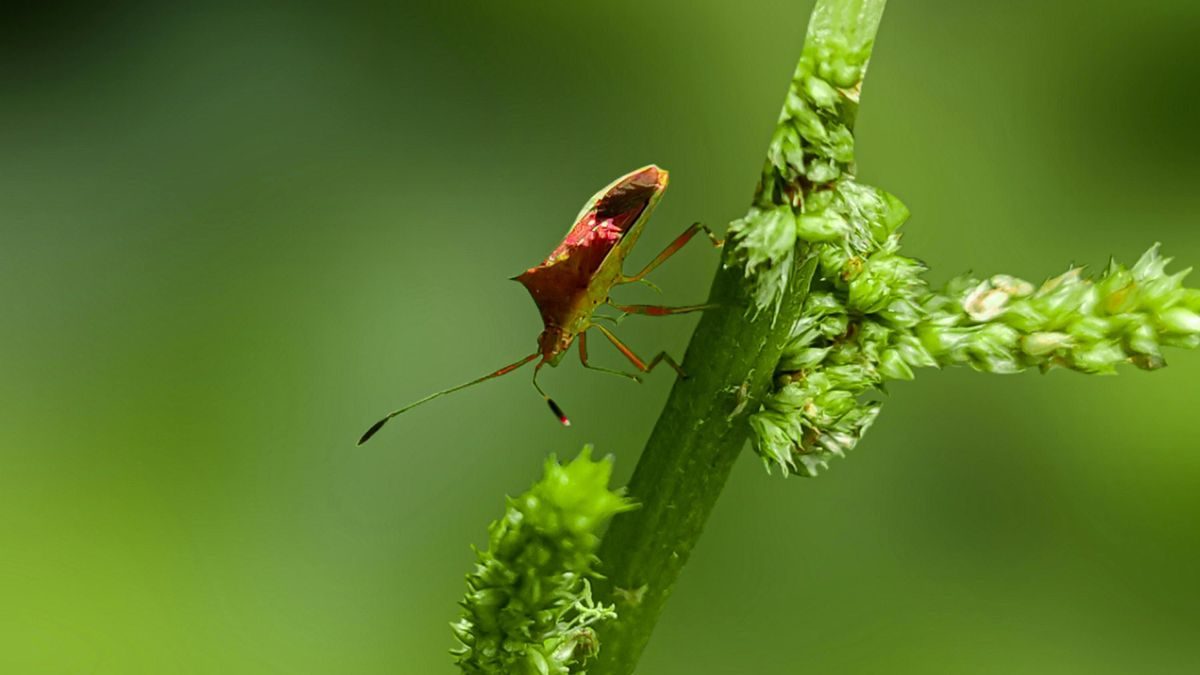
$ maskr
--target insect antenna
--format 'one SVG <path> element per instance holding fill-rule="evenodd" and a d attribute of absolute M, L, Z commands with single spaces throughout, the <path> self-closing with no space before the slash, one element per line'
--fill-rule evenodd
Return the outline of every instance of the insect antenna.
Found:
<path fill-rule="evenodd" d="M 563 426 L 570 426 L 570 420 L 559 405 L 550 397 L 545 393 L 537 382 L 537 376 L 543 363 L 539 363 L 534 369 L 533 380 L 533 385 L 538 392 L 545 400 L 552 412 Z"/>
<path fill-rule="evenodd" d="M 411 409 L 429 401 L 491 379 L 504 375 L 517 369 L 540 356 L 540 352 L 536 352 L 485 376 L 429 395 L 408 405 L 390 413 L 375 423 L 362 435 L 357 444 L 361 446 L 377 433 L 386 423 L 396 416 Z M 547 398 L 552 408 L 560 416 L 560 420 L 565 420 L 557 406 Z"/>

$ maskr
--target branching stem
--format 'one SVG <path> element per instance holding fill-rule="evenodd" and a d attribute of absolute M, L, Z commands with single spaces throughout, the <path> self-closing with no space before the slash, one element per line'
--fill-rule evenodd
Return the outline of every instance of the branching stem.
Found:
<path fill-rule="evenodd" d="M 676 381 L 628 486 L 628 495 L 642 507 L 615 518 L 598 551 L 605 579 L 596 590 L 604 603 L 616 602 L 619 619 L 601 630 L 599 661 L 588 670 L 594 675 L 624 675 L 631 673 L 748 437 L 748 418 L 764 397 L 792 327 L 801 312 L 815 264 L 802 240 L 780 264 L 776 303 L 762 310 L 762 285 L 750 276 L 733 243 L 727 245 L 707 302 L 719 307 L 704 313 L 686 352 L 683 368 L 690 377 Z M 862 75 L 886 0 L 817 0 L 809 26 L 804 55 L 780 123 L 780 131 L 797 129 L 807 138 L 812 131 L 805 118 L 794 115 L 796 98 L 816 102 L 799 107 L 811 111 L 830 95 L 847 133 L 854 120 Z M 779 173 L 769 160 L 753 204 L 758 208 L 800 208 L 806 193 L 820 186 L 822 176 L 852 169 L 851 147 L 844 155 L 809 153 L 802 161 L 799 177 Z M 781 146 L 773 140 L 773 153 Z"/>

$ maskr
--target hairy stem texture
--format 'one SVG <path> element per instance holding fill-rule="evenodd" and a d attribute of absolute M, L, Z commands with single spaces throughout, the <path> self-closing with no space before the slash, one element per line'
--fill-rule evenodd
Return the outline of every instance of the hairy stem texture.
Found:
<path fill-rule="evenodd" d="M 760 408 L 795 323 L 799 319 L 817 260 L 808 245 L 827 223 L 821 214 L 804 211 L 808 196 L 853 173 L 853 126 L 860 88 L 885 0 L 818 0 L 809 25 L 803 53 L 792 82 L 750 213 L 731 227 L 731 238 L 711 287 L 709 302 L 719 307 L 704 314 L 687 349 L 683 367 L 689 378 L 677 380 L 628 486 L 628 495 L 642 507 L 614 518 L 598 552 L 603 576 L 596 589 L 601 602 L 616 604 L 618 619 L 599 628 L 600 654 L 587 671 L 595 675 L 628 674 L 632 671 L 750 433 L 749 415 Z"/>

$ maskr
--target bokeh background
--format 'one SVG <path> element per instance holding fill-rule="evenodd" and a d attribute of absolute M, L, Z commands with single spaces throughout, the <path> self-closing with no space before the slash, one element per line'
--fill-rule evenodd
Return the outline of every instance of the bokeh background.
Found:
<path fill-rule="evenodd" d="M 575 417 L 569 431 L 554 425 L 523 373 L 412 412 L 360 450 L 352 443 L 367 424 L 395 405 L 486 372 L 529 352 L 539 327 L 534 305 L 510 277 L 543 258 L 586 198 L 616 175 L 652 161 L 672 170 L 672 184 L 633 261 L 643 262 L 694 219 L 721 224 L 744 212 L 801 42 L 811 2 L 607 2 L 566 3 L 190 4 L 42 3 L 6 9 L 0 32 L 0 673 L 451 673 L 449 622 L 488 522 L 537 476 L 548 452 L 570 457 L 587 441 L 616 456 L 619 482 L 628 478 L 671 381 L 664 371 L 643 386 L 581 370 L 573 357 L 542 380 Z M 932 372 L 893 387 L 881 418 L 854 455 L 817 480 L 769 478 L 749 453 L 736 471 L 644 658 L 641 673 L 1194 673 L 1200 670 L 1200 453 L 1196 453 L 1199 353 L 1172 352 L 1168 370 L 1108 378 Z M 1130 262 L 1156 240 L 1184 264 L 1200 262 L 1199 5 L 1192 0 L 891 3 L 883 22 L 858 124 L 861 177 L 901 196 L 912 210 L 905 250 L 929 262 L 936 281 L 967 270 L 1045 278 L 1076 262 L 1100 267 L 1111 253 Z M 654 275 L 669 303 L 702 300 L 717 256 L 698 245 Z M 622 333 L 640 351 L 683 350 L 695 317 L 628 319 Z M 619 355 L 597 348 L 597 361 L 617 366 Z"/>

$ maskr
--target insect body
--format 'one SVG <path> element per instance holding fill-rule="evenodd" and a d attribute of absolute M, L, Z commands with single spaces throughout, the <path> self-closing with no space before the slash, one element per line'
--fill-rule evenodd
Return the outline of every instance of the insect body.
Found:
<path fill-rule="evenodd" d="M 580 358 L 585 367 L 641 380 L 639 375 L 592 365 L 588 361 L 587 332 L 594 329 L 606 338 L 641 372 L 649 372 L 663 360 L 682 376 L 686 376 L 678 364 L 663 351 L 647 362 L 642 360 L 609 329 L 594 320 L 604 318 L 594 314 L 600 305 L 608 305 L 622 312 L 658 316 L 704 310 L 711 305 L 668 307 L 653 305 L 625 305 L 614 303 L 608 294 L 614 286 L 641 281 L 651 271 L 676 252 L 700 231 L 704 231 L 716 247 L 723 244 L 704 224 L 696 223 L 689 227 L 662 252 L 635 275 L 625 276 L 622 270 L 623 264 L 667 186 L 668 173 L 653 164 L 620 177 L 586 203 L 562 242 L 542 263 L 515 277 L 530 293 L 539 310 L 544 326 L 535 352 L 496 371 L 472 381 L 435 393 L 390 413 L 370 427 L 359 441 L 360 445 L 368 440 L 390 419 L 422 403 L 513 371 L 541 357 L 534 370 L 533 384 L 562 424 L 569 425 L 569 420 L 562 410 L 537 384 L 537 374 L 544 365 L 557 366 L 577 338 Z"/>

